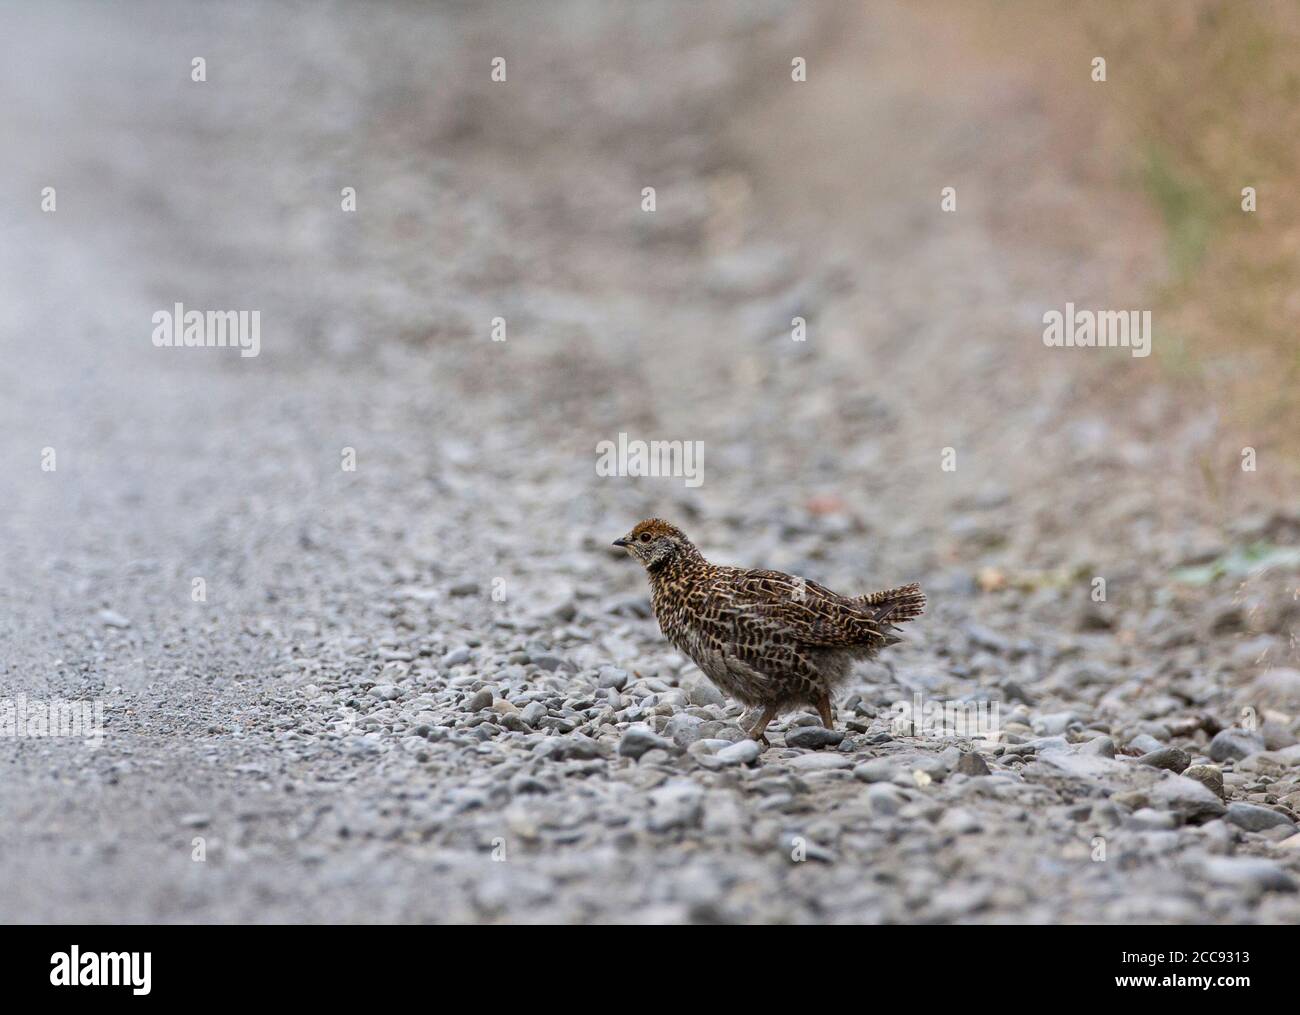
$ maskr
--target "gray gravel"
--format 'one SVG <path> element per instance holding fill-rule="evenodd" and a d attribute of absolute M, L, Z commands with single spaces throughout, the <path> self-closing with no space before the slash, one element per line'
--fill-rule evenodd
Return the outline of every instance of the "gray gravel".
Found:
<path fill-rule="evenodd" d="M 1260 485 L 1207 505 L 1199 466 L 1215 425 L 1153 382 L 1136 408 L 1080 381 L 1111 365 L 1046 351 L 1037 337 L 1040 307 L 1122 291 L 1135 272 L 1074 233 L 1035 238 L 1005 224 L 1027 190 L 1074 229 L 1124 237 L 1132 212 L 1098 208 L 1046 154 L 1050 133 L 1020 84 L 953 60 L 922 15 L 793 4 L 648 5 L 635 25 L 607 4 L 552 8 L 185 9 L 164 5 L 131 19 L 80 7 L 74 33 L 45 5 L 2 15 L 3 137 L 0 275 L 13 282 L 0 314 L 1 696 L 102 702 L 104 739 L 0 737 L 0 918 L 9 921 L 955 922 L 1289 922 L 1300 920 L 1300 705 L 1295 562 L 1196 579 L 1192 570 L 1242 547 L 1295 544 L 1298 503 Z M 850 592 L 921 580 L 932 608 L 839 696 L 833 735 L 801 713 L 774 722 L 766 751 L 742 738 L 745 715 L 664 642 L 649 614 L 644 577 L 607 543 L 649 514 L 671 516 L 716 560 L 788 569 Z M 263 310 L 262 355 L 151 347 L 150 313 L 173 303 Z M 705 483 L 596 476 L 594 446 L 619 434 L 705 441 Z M 922 701 L 997 705 L 998 729 L 967 737 L 899 726 L 895 704 Z M 937 212 L 942 174 L 953 175 L 969 213 Z M 812 58 L 806 85 L 787 84 L 790 54 Z M 510 59 L 506 86 L 486 77 L 498 50 Z M 812 322 L 807 344 L 788 339 L 793 315 Z M 193 55 L 209 60 L 205 85 L 187 80 Z M 41 187 L 58 187 L 58 212 L 39 212 Z M 338 210 L 343 186 L 358 187 L 358 212 Z M 647 185 L 659 188 L 654 217 L 638 208 Z M 510 321 L 506 343 L 488 338 L 496 315 Z M 1092 576 L 1107 577 L 1108 601 L 1091 601 Z M 957 448 L 957 472 L 939 469 L 942 448 Z"/>

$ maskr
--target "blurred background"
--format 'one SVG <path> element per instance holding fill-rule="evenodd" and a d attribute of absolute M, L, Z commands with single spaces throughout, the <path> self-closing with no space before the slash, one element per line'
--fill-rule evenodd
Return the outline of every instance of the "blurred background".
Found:
<path fill-rule="evenodd" d="M 596 4 L 179 7 L 14 5 L 6 9 L 5 185 L 18 199 L 6 203 L 6 433 L 16 456 L 63 438 L 76 440 L 88 497 L 129 476 L 163 444 L 235 441 L 281 475 L 317 452 L 274 453 L 286 417 L 379 427 L 405 404 L 427 426 L 413 455 L 435 472 L 457 446 L 483 470 L 555 473 L 558 484 L 591 483 L 587 519 L 641 512 L 646 499 L 668 512 L 750 504 L 748 485 L 839 497 L 859 516 L 900 513 L 886 491 L 910 491 L 905 527 L 951 493 L 989 483 L 1029 495 L 1080 453 L 1049 512 L 1105 511 L 1130 478 L 1183 527 L 1222 525 L 1253 503 L 1286 502 L 1295 473 L 1296 227 L 1292 205 L 1297 13 L 1289 3 L 1015 4 Z M 265 348 L 259 360 L 160 352 L 137 340 L 142 319 L 179 299 L 194 307 L 261 308 Z M 591 484 L 593 445 L 622 431 L 709 442 L 709 483 L 692 498 L 670 484 Z M 1043 348 L 1041 315 L 1065 304 L 1154 310 L 1154 356 Z M 47 504 L 21 471 L 7 470 L 9 502 L 37 520 L 74 505 L 65 488 Z M 369 390 L 360 381 L 312 396 L 349 373 L 419 384 L 418 393 Z M 945 445 L 964 452 L 955 476 L 934 466 Z M 138 452 L 103 454 L 106 434 L 128 435 Z M 1110 459 L 1104 499 L 1086 455 Z M 1240 475 L 1241 447 L 1258 450 L 1258 474 Z M 508 342 L 485 341 L 496 316 L 508 320 Z M 40 211 L 41 188 L 57 188 L 58 213 Z M 790 341 L 793 316 L 809 320 L 809 341 Z M 939 213 L 942 187 L 956 188 L 957 211 Z M 494 56 L 514 70 L 504 84 L 489 78 Z M 1258 211 L 1240 210 L 1242 186 L 1257 188 Z M 356 187 L 357 212 L 340 211 L 341 188 Z M 1106 83 L 1090 80 L 1094 56 L 1107 58 Z M 792 83 L 792 54 L 816 71 Z M 540 498 L 572 518 L 573 497 Z M 657 188 L 657 211 L 640 210 L 645 186 Z M 190 80 L 192 58 L 206 59 L 207 81 Z M 205 455 L 182 456 L 206 477 Z M 181 508 L 155 510 L 161 527 Z"/>
<path fill-rule="evenodd" d="M 715 559 L 788 569 L 851 588 L 921 578 L 932 595 L 937 630 L 978 622 L 1033 643 L 1060 631 L 1104 633 L 1124 702 L 1193 673 L 1196 700 L 1233 708 L 1266 663 L 1295 665 L 1297 488 L 1300 9 L 1288 2 L 645 3 L 8 4 L 0 14 L 0 503 L 4 503 L 0 624 L 5 687 L 40 694 L 138 695 L 116 720 L 142 752 L 195 752 L 289 676 L 368 672 L 400 634 L 446 646 L 486 634 L 492 602 L 408 591 L 508 579 L 510 612 L 643 599 L 643 576 L 605 556 L 607 542 L 650 514 L 677 520 Z M 261 355 L 152 347 L 152 313 L 181 300 L 188 308 L 261 310 Z M 1153 354 L 1044 347 L 1043 314 L 1065 306 L 1153 310 Z M 598 478 L 595 445 L 624 433 L 639 439 L 704 441 L 704 481 Z M 1098 617 L 1080 577 L 1108 575 L 1122 620 Z M 139 792 L 182 810 L 204 778 Z M 1265 705 L 1294 717 L 1300 686 L 1285 685 Z M 208 576 L 211 609 L 198 611 L 188 595 L 192 575 Z M 132 761 L 101 755 L 93 767 L 105 779 Z M 1028 678 L 991 659 L 985 681 Z M 45 447 L 57 449 L 58 473 L 39 471 Z M 357 472 L 340 471 L 340 449 L 356 449 Z M 617 638 L 603 649 L 618 662 L 634 651 Z M 1258 210 L 1242 212 L 1242 187 L 1256 188 Z M 807 341 L 791 341 L 792 318 L 807 320 Z M 9 780 L 10 805 L 31 789 Z"/>

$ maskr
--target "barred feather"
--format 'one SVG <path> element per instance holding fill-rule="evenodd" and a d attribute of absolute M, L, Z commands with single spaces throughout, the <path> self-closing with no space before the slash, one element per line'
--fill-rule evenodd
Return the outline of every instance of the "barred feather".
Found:
<path fill-rule="evenodd" d="M 887 621 L 894 624 L 904 622 L 923 614 L 927 599 L 916 582 L 907 585 L 858 597 L 854 601 L 869 607 L 877 608 L 873 614 L 878 621 Z"/>

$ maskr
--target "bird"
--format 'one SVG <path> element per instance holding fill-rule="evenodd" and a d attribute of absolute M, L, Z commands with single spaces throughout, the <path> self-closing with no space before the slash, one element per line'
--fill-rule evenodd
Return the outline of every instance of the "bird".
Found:
<path fill-rule="evenodd" d="M 746 733 L 752 739 L 767 746 L 766 728 L 778 713 L 802 706 L 815 708 L 826 728 L 834 729 L 830 695 L 848 678 L 854 663 L 874 657 L 880 650 L 899 641 L 897 625 L 922 615 L 927 599 L 916 583 L 854 597 L 841 596 L 816 582 L 777 571 L 721 566 L 710 563 L 679 528 L 657 517 L 641 521 L 626 535 L 612 542 L 642 564 L 649 576 L 653 612 L 666 639 L 691 659 L 719 690 L 751 709 L 763 709 Z"/>

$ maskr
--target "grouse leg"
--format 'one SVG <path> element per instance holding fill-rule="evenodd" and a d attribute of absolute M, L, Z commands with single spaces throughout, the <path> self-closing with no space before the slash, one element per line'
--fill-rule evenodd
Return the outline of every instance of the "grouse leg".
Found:
<path fill-rule="evenodd" d="M 823 692 L 817 699 L 815 703 L 825 728 L 830 729 L 834 729 L 829 692 Z"/>
<path fill-rule="evenodd" d="M 776 715 L 777 709 L 776 705 L 766 706 L 759 718 L 748 732 L 748 737 L 766 745 L 770 744 L 765 735 L 765 729 Z"/>

